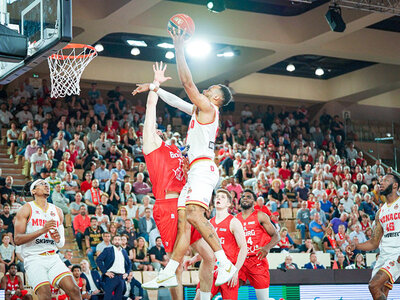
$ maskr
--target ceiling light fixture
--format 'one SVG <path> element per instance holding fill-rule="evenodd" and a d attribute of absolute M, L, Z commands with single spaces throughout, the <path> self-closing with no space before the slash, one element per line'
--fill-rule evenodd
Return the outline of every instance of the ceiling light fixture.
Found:
<path fill-rule="evenodd" d="M 198 57 L 198 58 L 202 57 L 206 57 L 211 51 L 211 45 L 208 43 L 202 40 L 195 40 L 191 42 L 186 46 L 187 53 L 191 56 L 194 57 Z"/>
<path fill-rule="evenodd" d="M 98 52 L 102 52 L 104 49 L 103 45 L 101 44 L 96 44 L 95 46 L 95 50 Z"/>
<path fill-rule="evenodd" d="M 315 75 L 320 76 L 324 75 L 324 70 L 323 69 L 319 67 L 319 69 L 318 67 L 315 71 Z"/>
<path fill-rule="evenodd" d="M 217 57 L 231 57 L 235 56 L 235 53 L 232 51 L 225 51 L 227 52 L 219 53 L 218 52 Z"/>
<path fill-rule="evenodd" d="M 127 42 L 130 46 L 141 47 L 147 47 L 147 43 L 145 41 L 135 40 L 127 40 Z"/>
<path fill-rule="evenodd" d="M 286 69 L 288 72 L 292 72 L 295 71 L 295 66 L 292 64 L 288 64 L 286 68 Z"/>
<path fill-rule="evenodd" d="M 174 45 L 169 43 L 163 42 L 164 43 L 159 43 L 157 46 L 161 48 L 169 49 L 173 49 L 174 47 Z"/>
<path fill-rule="evenodd" d="M 166 51 L 165 57 L 168 59 L 173 59 L 175 56 L 174 52 L 170 51 L 168 51 L 167 53 Z"/>
<path fill-rule="evenodd" d="M 224 0 L 215 0 L 213 1 L 209 1 L 207 2 L 207 6 L 208 10 L 215 13 L 219 13 L 224 11 L 226 9 L 225 2 Z"/>
<path fill-rule="evenodd" d="M 136 56 L 140 54 L 140 52 L 139 48 L 135 47 L 136 48 L 132 48 L 131 53 L 132 55 Z"/>

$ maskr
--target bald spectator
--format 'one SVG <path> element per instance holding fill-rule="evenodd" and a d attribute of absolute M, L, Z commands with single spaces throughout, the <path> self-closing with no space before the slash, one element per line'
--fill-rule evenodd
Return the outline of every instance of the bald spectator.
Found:
<path fill-rule="evenodd" d="M 143 182 L 144 178 L 144 177 L 143 173 L 138 173 L 136 177 L 136 181 L 132 184 L 133 190 L 139 202 L 142 202 L 143 197 L 147 195 L 147 194 L 151 192 L 151 189 L 148 184 Z"/>
<path fill-rule="evenodd" d="M 347 220 L 348 218 L 348 214 L 345 212 L 343 212 L 340 216 L 340 218 L 333 218 L 330 223 L 336 235 L 338 233 L 338 229 L 340 225 L 344 225 L 344 226 L 347 231 L 348 224 Z"/>

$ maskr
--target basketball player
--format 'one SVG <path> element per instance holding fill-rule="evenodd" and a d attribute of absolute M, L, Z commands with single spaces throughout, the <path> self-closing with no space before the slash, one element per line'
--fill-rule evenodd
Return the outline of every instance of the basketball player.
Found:
<path fill-rule="evenodd" d="M 371 239 L 366 242 L 359 244 L 354 241 L 347 247 L 348 253 L 356 249 L 363 251 L 372 251 L 379 247 L 380 253 L 379 257 L 374 267 L 369 285 L 369 289 L 374 300 L 382 300 L 387 299 L 389 291 L 393 288 L 393 284 L 400 275 L 400 199 L 398 192 L 400 185 L 400 177 L 393 173 L 388 173 L 382 180 L 380 184 L 380 194 L 386 196 L 387 201 L 378 211 L 375 218 L 375 225 Z"/>
<path fill-rule="evenodd" d="M 210 87 L 201 94 L 194 83 L 189 69 L 186 62 L 184 51 L 184 40 L 182 31 L 173 29 L 171 35 L 174 42 L 178 71 L 181 82 L 187 94 L 194 105 L 190 104 L 171 94 L 159 92 L 164 101 L 188 114 L 192 115 L 186 139 L 186 143 L 189 166 L 188 179 L 178 199 L 178 210 L 186 209 L 185 215 L 187 220 L 202 236 L 211 247 L 217 260 L 219 270 L 215 284 L 219 286 L 229 281 L 236 272 L 236 268 L 227 258 L 222 248 L 214 228 L 206 218 L 204 214 L 208 207 L 213 191 L 219 181 L 219 171 L 214 162 L 215 154 L 215 140 L 217 135 L 219 123 L 219 108 L 229 103 L 232 97 L 229 89 L 223 85 L 214 85 Z M 174 276 L 176 271 L 186 252 L 189 239 L 188 234 L 180 234 L 177 238 L 172 256 L 165 269 L 158 274 L 157 280 L 166 280 Z M 158 92 L 160 79 L 156 81 L 149 85 L 149 89 Z"/>
<path fill-rule="evenodd" d="M 242 209 L 241 213 L 237 215 L 237 219 L 242 223 L 244 229 L 247 245 L 247 249 L 248 253 L 245 262 L 240 270 L 239 274 L 240 284 L 245 285 L 247 278 L 255 290 L 257 299 L 260 300 L 269 299 L 269 285 L 270 281 L 269 270 L 269 265 L 266 257 L 270 249 L 274 247 L 279 242 L 280 238 L 275 228 L 267 214 L 259 210 L 258 211 L 253 208 L 256 200 L 256 196 L 252 190 L 246 189 L 243 193 L 240 200 L 240 205 Z"/>
<path fill-rule="evenodd" d="M 5 299 L 8 300 L 31 300 L 32 296 L 28 294 L 28 290 L 24 290 L 23 283 L 23 282 L 19 275 L 16 275 L 17 271 L 17 267 L 16 264 L 12 263 L 9 268 L 8 274 L 5 274 L 1 280 L 0 285 L 0 289 L 5 290 Z"/>
<path fill-rule="evenodd" d="M 167 145 L 161 138 L 156 128 L 156 109 L 158 97 L 155 92 L 150 91 L 148 96 L 144 126 L 143 137 L 143 151 L 150 178 L 153 185 L 153 190 L 156 200 L 153 210 L 153 216 L 160 233 L 166 252 L 170 255 L 173 249 L 177 234 L 177 231 L 185 231 L 187 227 L 183 224 L 186 223 L 185 217 L 181 215 L 178 216 L 178 198 L 180 193 L 186 182 L 186 180 L 183 169 L 183 158 L 179 149 L 174 145 Z M 204 260 L 199 273 L 202 291 L 207 294 L 211 292 L 212 278 L 210 277 L 214 264 L 214 259 L 211 249 L 196 230 L 192 230 L 190 244 L 200 253 Z M 183 292 L 180 278 L 181 272 L 179 268 L 178 281 L 176 275 L 164 280 L 154 280 L 142 285 L 144 289 L 157 289 L 160 287 L 171 287 L 170 291 L 173 299 L 183 299 Z M 155 76 L 160 73 L 164 74 L 166 67 L 161 64 L 154 66 Z M 163 83 L 165 81 L 161 78 L 159 83 Z"/>
<path fill-rule="evenodd" d="M 65 240 L 64 236 L 63 215 L 61 209 L 52 204 L 48 203 L 47 199 L 50 193 L 50 186 L 45 180 L 39 179 L 31 183 L 30 191 L 35 200 L 25 204 L 18 212 L 16 216 L 15 227 L 15 245 L 22 245 L 21 249 L 24 260 L 24 265 L 30 286 L 33 288 L 39 299 L 51 299 L 51 285 L 62 288 L 72 300 L 81 299 L 80 292 L 72 277 L 70 270 L 62 261 L 56 251 L 64 246 Z"/>
<path fill-rule="evenodd" d="M 239 221 L 233 216 L 229 214 L 228 209 L 232 203 L 232 197 L 228 190 L 222 189 L 218 189 L 216 195 L 215 200 L 216 216 L 209 221 L 215 228 L 224 250 L 229 260 L 232 261 L 237 269 L 236 273 L 230 281 L 218 287 L 214 285 L 217 274 L 215 271 L 214 278 L 213 286 L 211 292 L 212 298 L 220 292 L 223 299 L 231 300 L 238 299 L 238 288 L 239 290 L 238 274 L 247 256 L 247 247 L 243 227 L 240 221 Z M 196 256 L 189 260 L 185 266 L 186 267 L 195 263 L 199 259 L 197 254 Z M 199 294 L 198 292 L 195 299 L 199 299 Z"/>

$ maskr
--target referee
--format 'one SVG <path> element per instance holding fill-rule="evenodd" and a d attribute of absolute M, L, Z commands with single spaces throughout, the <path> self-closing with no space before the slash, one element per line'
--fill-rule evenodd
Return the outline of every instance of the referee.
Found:
<path fill-rule="evenodd" d="M 104 285 L 104 300 L 113 299 L 122 299 L 123 293 L 125 286 L 125 279 L 131 271 L 131 263 L 128 256 L 127 252 L 120 247 L 121 239 L 119 235 L 113 236 L 112 242 L 113 246 L 105 248 L 95 261 L 103 274 L 102 278 Z"/>

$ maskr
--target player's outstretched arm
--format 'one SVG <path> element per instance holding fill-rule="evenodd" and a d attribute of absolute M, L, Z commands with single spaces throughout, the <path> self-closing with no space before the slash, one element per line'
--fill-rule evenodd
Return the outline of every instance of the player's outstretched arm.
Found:
<path fill-rule="evenodd" d="M 20 245 L 25 244 L 32 241 L 36 238 L 48 232 L 52 228 L 56 227 L 56 221 L 52 220 L 48 221 L 42 228 L 34 232 L 30 233 L 25 233 L 26 229 L 27 222 L 30 215 L 30 209 L 29 204 L 25 204 L 17 213 L 15 221 L 14 232 L 14 237 L 15 235 L 14 241 L 16 245 Z"/>
<path fill-rule="evenodd" d="M 375 226 L 372 234 L 371 239 L 366 242 L 359 244 L 357 244 L 353 242 L 348 246 L 352 252 L 355 248 L 356 249 L 363 251 L 372 251 L 378 248 L 383 235 L 383 229 L 381 224 L 379 220 L 379 215 L 380 211 L 378 211 L 375 217 Z"/>
<path fill-rule="evenodd" d="M 173 28 L 170 34 L 173 40 L 175 48 L 176 58 L 176 62 L 180 79 L 181 82 L 188 96 L 192 103 L 196 105 L 202 112 L 209 113 L 214 113 L 214 109 L 211 104 L 207 97 L 200 93 L 193 81 L 193 79 L 185 58 L 184 49 L 184 36 L 185 32 L 179 29 Z"/>
<path fill-rule="evenodd" d="M 238 276 L 237 276 L 239 271 L 243 265 L 248 253 L 247 249 L 247 245 L 244 231 L 243 226 L 241 222 L 235 218 L 233 218 L 230 223 L 230 229 L 231 231 L 235 237 L 236 242 L 239 248 L 239 252 L 237 258 L 237 260 L 235 266 L 237 269 L 236 273 L 233 277 L 228 283 L 228 286 L 233 287 L 238 283 Z"/>
<path fill-rule="evenodd" d="M 157 135 L 156 126 L 156 108 L 158 100 L 158 97 L 156 93 L 151 90 L 148 95 L 146 107 L 145 120 L 144 124 L 143 137 L 143 153 L 148 154 L 160 147 L 162 143 L 162 139 Z"/>
<path fill-rule="evenodd" d="M 259 211 L 258 214 L 258 218 L 259 222 L 264 228 L 270 236 L 271 238 L 270 242 L 260 249 L 260 250 L 257 254 L 258 258 L 261 259 L 265 258 L 270 250 L 271 249 L 279 242 L 280 238 L 278 233 L 274 225 L 272 224 L 268 215 L 263 212 Z"/>

